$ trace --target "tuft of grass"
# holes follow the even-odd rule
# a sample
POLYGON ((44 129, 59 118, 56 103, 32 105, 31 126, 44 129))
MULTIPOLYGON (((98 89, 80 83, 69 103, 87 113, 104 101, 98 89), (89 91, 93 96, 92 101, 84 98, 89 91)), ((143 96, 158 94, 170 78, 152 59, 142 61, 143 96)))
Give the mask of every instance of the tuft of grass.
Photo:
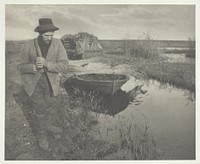
POLYGON ((144 58, 146 59, 153 58, 157 57, 159 53, 160 52, 158 48, 159 46, 159 42, 154 42, 154 40, 152 36, 149 35, 151 34, 145 33, 143 35, 138 38, 138 39, 133 42, 134 41, 124 41, 121 46, 121 47, 124 51, 125 56, 126 55, 130 55, 131 57, 144 58))
POLYGON ((166 62, 162 62, 154 64, 153 64, 150 62, 146 63, 146 65, 142 67, 139 68, 139 70, 143 70, 148 78, 154 79, 159 81, 162 83, 167 83, 171 85, 175 86, 178 88, 186 89, 194 93, 195 91, 195 66, 194 64, 186 63, 179 63, 181 62, 172 63, 168 62, 164 61, 166 62))
POLYGON ((157 143, 155 138, 150 138, 148 133, 149 125, 146 123, 143 131, 142 131, 138 128, 136 123, 128 125, 120 125, 122 126, 118 128, 120 138, 119 153, 119 158, 121 159, 140 160, 155 160, 162 159, 164 158, 164 154, 160 153, 158 148, 157 147, 157 143))

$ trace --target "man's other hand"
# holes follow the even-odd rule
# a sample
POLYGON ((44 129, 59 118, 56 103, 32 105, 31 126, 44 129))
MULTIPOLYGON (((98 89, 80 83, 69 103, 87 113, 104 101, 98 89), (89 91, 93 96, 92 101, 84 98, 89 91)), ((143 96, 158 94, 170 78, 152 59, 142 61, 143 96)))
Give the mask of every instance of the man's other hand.
POLYGON ((46 67, 47 67, 47 62, 45 58, 41 57, 37 57, 36 61, 35 65, 36 63, 36 68, 39 69, 46 67))

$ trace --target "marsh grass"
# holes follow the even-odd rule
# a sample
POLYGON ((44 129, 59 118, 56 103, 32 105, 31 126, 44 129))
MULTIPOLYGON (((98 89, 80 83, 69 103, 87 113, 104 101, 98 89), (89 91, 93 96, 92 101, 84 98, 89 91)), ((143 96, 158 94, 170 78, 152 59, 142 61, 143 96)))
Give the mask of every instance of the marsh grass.
POLYGON ((130 71, 126 73, 128 73, 133 76, 139 79, 150 79, 157 80, 162 83, 167 83, 178 88, 185 89, 186 89, 194 93, 195 91, 195 64, 193 63, 170 62, 164 58, 159 55, 158 57, 148 59, 140 58, 129 56, 114 55, 104 54, 100 59, 101 61, 106 63, 111 62, 112 64, 112 61, 119 64, 125 64, 130 65, 130 71))
POLYGON ((147 77, 160 81, 162 83, 167 83, 171 85, 175 86, 178 88, 190 90, 191 92, 195 92, 195 66, 194 64, 184 63, 178 63, 180 62, 174 63, 164 62, 162 63, 152 64, 148 63, 145 67, 142 67, 147 77))
POLYGON ((77 87, 73 87, 71 88, 72 90, 70 96, 71 94, 71 103, 69 104, 73 105, 77 106, 77 105, 87 108, 89 110, 93 111, 97 111, 101 109, 102 108, 102 104, 101 104, 103 97, 101 96, 97 93, 93 91, 86 91, 81 89, 77 87))
MULTIPOLYGON (((83 153, 79 154, 81 158, 85 159, 86 157, 85 155, 83 158, 83 154, 87 155, 87 159, 105 159, 114 160, 118 159, 125 160, 147 160, 163 158, 158 152, 156 140, 148 138, 148 132, 149 126, 146 122, 144 130, 141 130, 134 121, 131 125, 122 124, 119 119, 119 125, 116 126, 116 129, 108 129, 114 132, 118 136, 119 140, 115 142, 108 142, 104 135, 100 129, 99 124, 99 114, 97 111, 102 109, 102 106, 99 105, 102 99, 99 95, 94 92, 87 92, 78 88, 73 88, 74 94, 72 97, 72 106, 78 106, 83 108, 80 114, 79 118, 81 118, 82 125, 84 128, 84 135, 91 139, 87 141, 87 146, 83 150, 87 151, 87 154, 83 153), (95 157, 90 154, 92 149, 96 145, 91 145, 93 138, 86 135, 91 134, 90 131, 91 130, 88 125, 91 124, 91 111, 94 117, 93 116, 92 126, 98 134, 100 138, 98 142, 99 146, 99 150, 95 149, 96 155, 95 157), (88 145, 90 145, 90 150, 88 150, 88 145)), ((106 116, 106 111, 104 113, 106 116)), ((108 127, 104 127, 105 129, 108 127)))
MULTIPOLYGON (((74 159, 79 160, 90 159, 104 159, 104 157, 117 151, 117 146, 113 144, 107 142, 101 139, 102 138, 100 133, 99 131, 100 140, 93 137, 91 133, 91 128, 95 126, 99 127, 98 126, 98 118, 99 114, 95 112, 91 112, 100 108, 99 105, 99 101, 100 101, 96 93, 92 92, 87 92, 73 87, 73 96, 71 93, 71 96, 69 106, 67 110, 69 110, 68 115, 70 121, 70 125, 66 128, 66 135, 67 133, 74 134, 70 136, 73 145, 69 152, 69 150, 62 149, 61 153, 58 154, 63 154, 62 158, 65 159, 74 159)), ((64 103, 65 101, 65 96, 61 97, 63 98, 62 102, 64 103)), ((66 143, 66 139, 64 139, 63 143, 66 143)), ((64 89, 62 93, 65 93, 64 89)))
POLYGON ((107 143, 102 141, 102 145, 95 146, 98 141, 94 139, 92 135, 90 134, 91 128, 97 124, 97 118, 94 114, 93 115, 89 109, 89 107, 93 107, 93 105, 88 103, 90 100, 87 98, 87 102, 83 101, 86 100, 86 99, 76 96, 82 94, 84 94, 81 96, 85 97, 87 93, 81 91, 77 89, 74 90, 75 94, 74 96, 71 100, 68 96, 68 95, 65 90, 62 90, 62 96, 60 96, 60 102, 63 107, 63 104, 66 104, 64 108, 58 109, 63 112, 62 113, 58 119, 59 119, 63 122, 62 126, 63 128, 63 132, 60 137, 56 139, 52 138, 50 143, 51 143, 52 154, 54 159, 69 159, 73 160, 74 159, 78 160, 91 159, 98 159, 97 154, 99 153, 98 148, 100 149, 102 147, 107 143))
POLYGON ((145 33, 142 35, 137 39, 133 41, 134 40, 126 40, 122 41, 121 45, 118 49, 121 54, 130 56, 140 58, 144 58, 146 59, 153 58, 157 57, 160 51, 158 48, 160 45, 160 43, 155 41, 151 35, 147 33, 145 33))
POLYGON ((157 143, 155 138, 150 138, 148 133, 149 125, 146 123, 144 127, 144 130, 141 130, 138 128, 136 123, 133 123, 133 124, 122 126, 118 129, 120 138, 120 143, 119 150, 120 158, 124 159, 141 160, 151 160, 160 159, 164 158, 162 153, 159 153, 159 151, 157 147, 157 143))
MULTIPOLYGON (((161 53, 165 53, 165 49, 164 51, 160 49, 162 43, 156 42, 151 35, 145 33, 136 41, 134 42, 130 40, 125 40, 121 45, 120 50, 123 50, 123 55, 118 53, 112 54, 104 54, 100 60, 104 62, 110 63, 114 62, 114 63, 131 65, 130 69, 135 71, 126 72, 137 78, 148 79, 152 79, 157 80, 162 83, 167 83, 178 88, 186 89, 194 93, 195 91, 195 64, 193 63, 170 62, 160 55, 161 53)), ((181 50, 170 50, 170 52, 176 52, 176 53, 180 52, 186 53, 186 57, 195 57, 195 42, 189 39, 187 49, 181 50)))

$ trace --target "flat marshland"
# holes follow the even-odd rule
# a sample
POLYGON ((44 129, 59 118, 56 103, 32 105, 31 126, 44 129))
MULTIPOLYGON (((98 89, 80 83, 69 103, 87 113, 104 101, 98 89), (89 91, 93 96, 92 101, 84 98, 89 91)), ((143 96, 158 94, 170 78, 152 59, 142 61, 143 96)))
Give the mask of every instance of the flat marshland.
MULTIPOLYGON (((110 42, 101 42, 104 49, 103 55, 95 54, 86 55, 86 58, 82 60, 70 61, 69 73, 63 76, 63 81, 74 74, 81 73, 102 72, 100 73, 116 72, 124 73, 140 81, 148 81, 155 80, 157 85, 157 83, 165 85, 172 90, 170 93, 166 92, 166 88, 161 89, 156 86, 151 86, 147 89, 147 93, 139 89, 135 90, 129 95, 122 91, 123 97, 116 97, 113 111, 127 99, 127 107, 113 115, 108 114, 107 108, 101 104, 102 97, 91 92, 87 93, 76 88, 65 89, 67 88, 61 88, 61 94, 59 98, 55 103, 55 111, 52 112, 52 122, 63 127, 63 134, 56 136, 49 133, 50 150, 47 152, 43 152, 38 148, 34 132, 34 121, 30 117, 30 113, 26 111, 30 107, 29 101, 23 91, 21 85, 20 75, 16 68, 20 61, 20 45, 16 42, 7 42, 6 57, 6 96, 5 129, 5 159, 9 160, 14 159, 29 159, 76 160, 152 160, 175 159, 194 159, 195 154, 194 137, 194 99, 188 104, 192 105, 188 107, 184 106, 185 97, 182 95, 182 91, 195 95, 195 58, 185 62, 177 60, 170 60, 162 54, 155 44, 147 42, 143 42, 134 45, 125 42, 114 45, 110 42), (161 97, 160 102, 152 102, 152 96, 161 97), (169 99, 171 103, 167 102, 164 102, 165 99, 169 99), (176 143, 181 136, 182 140, 176 143), (84 68, 80 65, 86 65, 84 68), (172 151, 175 156, 171 155, 172 151), (56 112, 60 113, 57 116, 56 112)), ((137 89, 137 84, 130 84, 137 89)))

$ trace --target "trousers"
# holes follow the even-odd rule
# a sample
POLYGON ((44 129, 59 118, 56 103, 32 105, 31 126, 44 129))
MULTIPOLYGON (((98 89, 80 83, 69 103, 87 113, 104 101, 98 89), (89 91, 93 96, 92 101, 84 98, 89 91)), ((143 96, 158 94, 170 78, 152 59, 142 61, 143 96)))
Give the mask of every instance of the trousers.
POLYGON ((53 92, 48 78, 45 72, 44 72, 40 78, 40 79, 36 87, 32 96, 31 97, 32 107, 32 111, 34 115, 36 122, 36 131, 39 132, 46 130, 49 131, 56 132, 54 133, 60 132, 60 129, 55 128, 57 127, 52 126, 52 116, 55 116, 55 105, 56 99, 57 98, 53 97, 53 92))
POLYGON ((32 96, 31 95, 32 106, 32 110, 35 117, 37 126, 36 128, 37 132, 46 131, 48 131, 54 133, 61 133, 62 131, 62 126, 61 128, 62 123, 62 119, 60 119, 62 115, 62 111, 61 113, 60 111, 64 110, 64 106, 60 103, 59 98, 60 97, 55 97, 53 96, 53 92, 48 78, 45 72, 44 72, 41 77, 38 83, 32 96))
POLYGON ((50 108, 52 104, 54 97, 53 99, 53 94, 51 86, 48 78, 45 72, 44 72, 40 78, 40 79, 36 87, 32 96, 31 95, 32 106, 33 112, 37 115, 45 115, 45 114, 50 108))

